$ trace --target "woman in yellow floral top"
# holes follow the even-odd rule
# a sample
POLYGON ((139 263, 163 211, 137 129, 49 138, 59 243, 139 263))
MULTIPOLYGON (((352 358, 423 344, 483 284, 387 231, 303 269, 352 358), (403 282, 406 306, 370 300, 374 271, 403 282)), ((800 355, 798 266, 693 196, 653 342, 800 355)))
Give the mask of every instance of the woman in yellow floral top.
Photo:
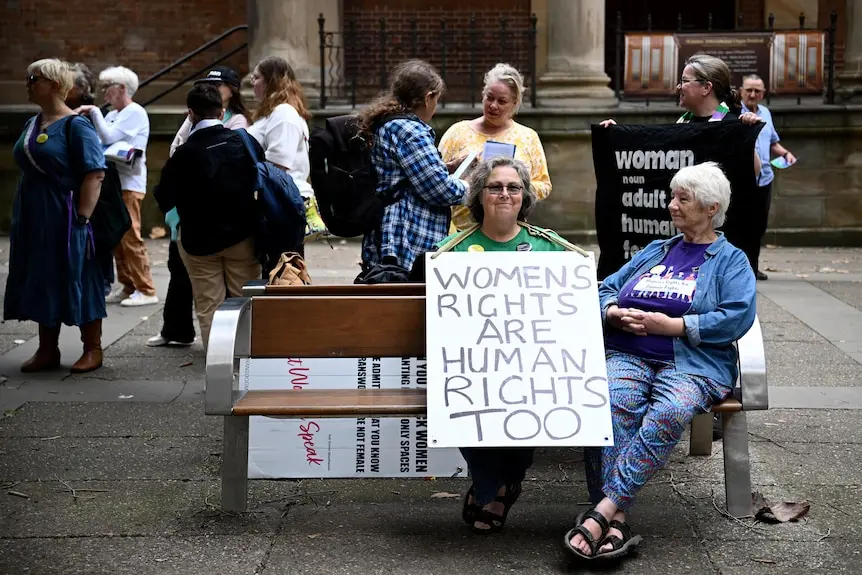
MULTIPOLYGON (((522 75, 512 66, 500 63, 486 73, 483 91, 483 115, 474 119, 457 122, 445 132, 438 146, 445 163, 464 158, 474 151, 481 153, 487 140, 516 145, 515 158, 526 164, 530 171, 532 185, 540 201, 551 193, 551 184, 545 154, 537 133, 530 128, 512 120, 521 105, 524 89, 522 75)), ((452 214, 453 227, 461 230, 473 223, 468 209, 464 206, 454 206, 452 214)))

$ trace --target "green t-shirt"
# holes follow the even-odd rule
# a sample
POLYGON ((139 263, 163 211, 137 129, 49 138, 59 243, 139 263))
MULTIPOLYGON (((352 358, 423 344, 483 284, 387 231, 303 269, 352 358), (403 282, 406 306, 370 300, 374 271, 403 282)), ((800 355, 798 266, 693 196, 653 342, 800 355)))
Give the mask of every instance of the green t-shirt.
MULTIPOLYGON (((539 236, 531 235, 527 229, 522 227, 517 235, 512 239, 506 242, 497 242, 487 237, 480 229, 476 231, 450 251, 457 252, 480 251, 566 251, 564 247, 539 236)), ((438 248, 459 234, 452 234, 437 244, 438 248)), ((559 237, 555 232, 548 230, 541 230, 548 234, 559 237)))

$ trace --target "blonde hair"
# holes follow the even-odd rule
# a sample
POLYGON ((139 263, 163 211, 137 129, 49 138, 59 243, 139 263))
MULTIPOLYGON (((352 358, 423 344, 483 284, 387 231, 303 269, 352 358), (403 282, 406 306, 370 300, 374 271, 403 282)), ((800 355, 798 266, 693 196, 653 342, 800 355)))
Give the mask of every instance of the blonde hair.
POLYGON ((105 83, 119 84, 125 86, 127 95, 131 98, 137 91, 139 84, 139 80, 137 74, 130 69, 120 66, 106 68, 99 75, 99 82, 105 83))
POLYGON ((486 73, 484 80, 483 99, 486 95, 491 85, 498 82, 502 83, 508 87, 514 96, 514 100, 513 115, 518 112, 523 100, 524 86, 524 82, 523 77, 519 71, 511 65, 504 63, 499 63, 486 73))
POLYGON ((71 67, 69 63, 55 58, 50 59, 40 59, 30 64, 27 69, 27 74, 33 74, 37 72, 47 79, 57 84, 59 96, 64 100, 73 86, 74 76, 71 67))

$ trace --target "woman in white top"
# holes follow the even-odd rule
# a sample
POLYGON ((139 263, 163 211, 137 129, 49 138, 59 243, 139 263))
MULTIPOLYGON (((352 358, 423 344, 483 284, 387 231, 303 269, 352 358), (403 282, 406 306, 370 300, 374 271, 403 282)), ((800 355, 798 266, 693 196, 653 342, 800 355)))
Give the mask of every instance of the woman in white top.
POLYGON ((307 123, 311 116, 308 111, 302 89, 291 66, 281 57, 266 57, 255 68, 251 77, 254 95, 259 104, 252 117, 253 125, 247 130, 261 145, 265 152, 266 160, 284 169, 292 178, 305 201, 307 225, 306 236, 317 236, 325 232, 325 227, 318 213, 312 187, 309 182, 310 166, 308 151, 309 128, 307 123))
POLYGON ((80 106, 75 112, 89 115, 105 148, 121 142, 141 152, 141 157, 134 163, 132 169, 119 169, 123 198, 130 215, 132 225, 113 252, 120 286, 105 299, 109 303, 120 303, 124 306, 138 306, 159 303, 151 274, 147 250, 141 235, 141 205, 147 189, 146 149, 150 131, 150 125, 147 113, 142 106, 132 101, 139 84, 137 75, 126 67, 110 67, 99 73, 99 81, 105 102, 114 108, 104 117, 99 107, 92 105, 80 106))

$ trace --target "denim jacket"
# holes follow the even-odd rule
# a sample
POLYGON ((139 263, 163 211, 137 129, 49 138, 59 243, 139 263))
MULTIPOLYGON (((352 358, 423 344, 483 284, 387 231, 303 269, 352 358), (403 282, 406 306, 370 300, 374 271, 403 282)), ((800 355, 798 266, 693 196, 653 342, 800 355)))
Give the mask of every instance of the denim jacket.
MULTIPOLYGON (((752 326, 756 315, 756 283, 754 274, 744 253, 727 241, 722 232, 717 232, 718 237, 706 250, 704 263, 698 271, 695 294, 691 307, 683 316, 686 337, 674 337, 674 358, 676 369, 683 373, 707 377, 718 382, 733 386, 737 378, 737 355, 732 343, 742 337, 752 326)), ((653 241, 640 251, 619 270, 605 279, 599 289, 603 323, 605 323, 607 308, 618 304, 619 292, 630 279, 644 273, 660 262, 674 244, 682 240, 682 233, 670 239, 653 241)), ((604 329, 616 329, 606 325, 604 329)))

